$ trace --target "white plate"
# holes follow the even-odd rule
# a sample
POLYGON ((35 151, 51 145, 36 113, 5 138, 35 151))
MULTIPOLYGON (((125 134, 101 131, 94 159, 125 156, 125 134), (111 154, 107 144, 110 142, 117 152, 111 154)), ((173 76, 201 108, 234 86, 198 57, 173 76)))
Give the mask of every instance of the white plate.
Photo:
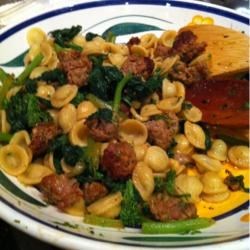
MULTIPOLYGON (((139 230, 133 229, 118 230, 114 229, 97 227, 84 224, 81 219, 60 213, 53 206, 45 206, 38 191, 31 187, 24 187, 13 178, 0 172, 0 217, 21 230, 39 239, 67 249, 131 249, 131 247, 140 249, 171 248, 185 249, 189 247, 204 249, 247 249, 249 245, 248 232, 249 224, 240 220, 242 216, 248 213, 248 204, 244 203, 218 217, 216 225, 204 230, 200 234, 188 235, 165 235, 149 236, 140 234, 139 230)), ((195 15, 214 18, 214 23, 248 33, 249 29, 248 25, 249 19, 231 10, 213 5, 194 1, 181 1, 147 0, 141 1, 105 0, 107 1, 85 2, 77 1, 76 5, 61 4, 59 9, 53 10, 26 20, 1 31, 0 36, 0 66, 10 72, 17 72, 21 70, 21 54, 27 50, 26 35, 28 29, 33 26, 38 26, 48 32, 55 29, 68 27, 78 24, 82 25, 85 32, 101 33, 117 24, 125 25, 118 31, 124 33, 117 39, 124 40, 133 33, 154 30, 157 34, 157 29, 177 29, 188 24, 195 15)))

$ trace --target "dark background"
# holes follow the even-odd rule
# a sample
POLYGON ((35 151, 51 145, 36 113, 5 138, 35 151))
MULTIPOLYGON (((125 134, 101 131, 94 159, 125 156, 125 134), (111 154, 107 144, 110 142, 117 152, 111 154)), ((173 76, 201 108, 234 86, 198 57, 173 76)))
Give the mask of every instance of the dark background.
MULTIPOLYGON (((5 223, 4 221, 0 220, 0 249, 3 250, 54 250, 58 250, 60 249, 55 247, 47 244, 43 242, 37 240, 19 231, 5 223)), ((218 4, 227 7, 234 9, 241 7, 249 8, 249 1, 247 0, 203 0, 203 2, 206 2, 218 4)), ((0 5, 4 5, 3 4, 16 2, 18 0, 0 0, 0 5)))

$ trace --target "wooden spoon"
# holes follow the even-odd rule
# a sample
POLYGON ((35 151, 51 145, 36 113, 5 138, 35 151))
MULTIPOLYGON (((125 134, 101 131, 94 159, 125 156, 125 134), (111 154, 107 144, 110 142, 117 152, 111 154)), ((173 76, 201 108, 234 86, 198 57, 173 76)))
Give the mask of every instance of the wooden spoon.
POLYGON ((249 71, 249 38, 246 34, 227 28, 215 25, 193 25, 191 26, 186 26, 179 31, 190 30, 197 36, 199 42, 203 41, 207 43, 206 52, 207 53, 211 54, 211 76, 223 76, 232 75, 249 71))

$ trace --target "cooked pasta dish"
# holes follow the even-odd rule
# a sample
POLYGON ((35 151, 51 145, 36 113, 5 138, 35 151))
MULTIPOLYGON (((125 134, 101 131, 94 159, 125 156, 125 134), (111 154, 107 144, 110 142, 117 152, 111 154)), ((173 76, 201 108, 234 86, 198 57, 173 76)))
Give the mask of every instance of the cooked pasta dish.
POLYGON ((17 77, 0 69, 0 80, 2 84, 0 91, 1 126, 0 169, 9 175, 14 176, 24 185, 35 186, 40 192, 43 200, 56 207, 62 212, 85 218, 84 222, 101 226, 142 228, 145 233, 166 233, 170 232, 183 233, 212 225, 214 220, 199 215, 198 207, 201 202, 220 203, 228 199, 233 192, 249 192, 244 177, 248 175, 249 163, 249 152, 248 141, 241 138, 233 142, 228 140, 228 131, 241 133, 248 128, 249 97, 245 90, 248 85, 248 80, 232 78, 212 79, 210 65, 213 55, 206 52, 206 41, 198 40, 196 34, 189 30, 165 30, 160 36, 150 33, 132 37, 124 43, 117 43, 114 35, 110 32, 106 37, 92 33, 81 34, 81 26, 77 26, 52 31, 47 34, 38 27, 31 28, 26 35, 29 48, 24 60, 26 69, 17 77), (165 231, 158 231, 158 225, 166 226, 165 231), (218 94, 225 93, 225 98, 218 98, 218 94))

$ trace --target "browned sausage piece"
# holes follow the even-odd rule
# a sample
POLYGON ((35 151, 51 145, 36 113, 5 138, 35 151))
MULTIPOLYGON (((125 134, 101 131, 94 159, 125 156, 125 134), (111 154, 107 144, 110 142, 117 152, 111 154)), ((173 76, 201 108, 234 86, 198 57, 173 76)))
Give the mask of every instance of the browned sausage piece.
POLYGON ((168 73, 169 78, 173 80, 177 80, 187 85, 207 79, 209 75, 209 72, 208 65, 204 63, 197 63, 193 65, 188 65, 185 63, 181 61, 179 61, 174 64, 174 65, 170 70, 168 73))
POLYGON ((150 144, 153 144, 158 146, 165 150, 166 150, 171 143, 174 137, 178 131, 179 125, 179 121, 177 116, 173 113, 168 113, 160 119, 155 120, 151 120, 145 123, 148 130, 148 140, 150 144))
POLYGON ((172 49, 169 47, 165 46, 161 44, 157 44, 157 45, 154 52, 155 57, 161 57, 163 58, 171 56, 172 52, 172 49))
POLYGON ((131 175, 136 164, 136 157, 135 152, 133 148, 129 143, 125 142, 111 142, 105 150, 102 159, 101 164, 104 170, 106 170, 108 175, 109 176, 114 180, 123 180, 128 179, 131 175))
POLYGON ((129 50, 130 50, 133 45, 138 45, 140 43, 140 39, 137 37, 131 37, 129 41, 128 41, 126 45, 128 46, 129 50))
POLYGON ((111 122, 106 121, 102 119, 96 118, 92 118, 91 116, 85 121, 86 125, 88 128, 89 134, 95 141, 102 142, 106 142, 111 140, 117 138, 118 132, 117 126, 111 122))
POLYGON ((152 196, 149 201, 149 207, 151 212, 156 220, 162 221, 175 220, 181 220, 198 217, 197 216, 197 211, 195 205, 191 203, 187 203, 185 202, 180 198, 175 197, 171 197, 166 194, 160 193, 159 193, 152 196))
POLYGON ((136 76, 140 76, 146 79, 151 75, 154 68, 154 64, 153 60, 148 57, 141 56, 135 55, 129 55, 123 64, 121 68, 121 71, 125 74, 131 73, 132 74, 136 76))
POLYGON ((108 194, 108 190, 102 183, 96 182, 92 182, 90 183, 85 183, 83 189, 83 193, 84 199, 87 205, 107 195, 108 194))
POLYGON ((61 132, 55 124, 51 122, 47 123, 42 123, 38 124, 32 129, 31 142, 29 146, 30 150, 31 149, 34 156, 37 156, 43 153, 47 150, 50 139, 51 140, 55 137, 61 132))
POLYGON ((89 58, 81 53, 81 52, 73 50, 71 51, 61 52, 58 55, 62 69, 67 73, 67 77, 69 84, 72 84, 76 85, 80 87, 86 85, 88 76, 92 68, 92 62, 88 59, 89 58))
POLYGON ((182 61, 188 63, 191 61, 203 52, 204 52, 206 47, 206 43, 205 42, 199 43, 195 40, 197 40, 197 36, 191 31, 183 31, 177 35, 173 44, 172 50, 173 54, 177 54, 180 55, 182 61))
POLYGON ((70 179, 65 175, 59 175, 54 174, 44 177, 39 185, 39 188, 42 193, 43 194, 45 199, 51 204, 55 204, 58 208, 62 210, 72 205, 79 200, 82 196, 83 195, 81 189, 80 189, 78 184, 75 179, 70 179))

